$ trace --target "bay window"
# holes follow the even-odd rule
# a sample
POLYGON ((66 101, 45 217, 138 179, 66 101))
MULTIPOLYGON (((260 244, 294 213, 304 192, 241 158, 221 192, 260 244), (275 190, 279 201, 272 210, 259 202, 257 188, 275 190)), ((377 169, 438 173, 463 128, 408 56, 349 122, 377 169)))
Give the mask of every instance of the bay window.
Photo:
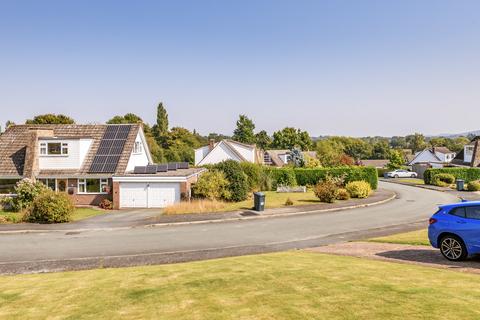
POLYGON ((78 193, 107 193, 108 185, 108 179, 79 179, 78 182, 78 193))

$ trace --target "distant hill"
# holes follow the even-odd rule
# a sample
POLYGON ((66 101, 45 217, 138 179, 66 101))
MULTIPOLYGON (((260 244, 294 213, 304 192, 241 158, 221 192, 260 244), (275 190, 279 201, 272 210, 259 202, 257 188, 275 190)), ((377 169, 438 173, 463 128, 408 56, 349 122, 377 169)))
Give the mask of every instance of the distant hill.
POLYGON ((463 136, 467 137, 474 136, 480 136, 480 130, 475 130, 477 131, 471 131, 460 133, 455 134, 449 133, 445 133, 434 135, 428 136, 431 137, 440 137, 455 138, 463 136))

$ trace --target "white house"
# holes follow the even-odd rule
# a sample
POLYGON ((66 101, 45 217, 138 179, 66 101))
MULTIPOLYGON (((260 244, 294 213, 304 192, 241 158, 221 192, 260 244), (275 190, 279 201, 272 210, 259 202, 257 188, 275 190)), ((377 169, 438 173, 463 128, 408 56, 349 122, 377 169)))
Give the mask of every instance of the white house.
POLYGON ((432 167, 442 167, 446 164, 448 164, 456 157, 456 153, 451 151, 445 147, 434 147, 432 148, 428 148, 422 151, 416 153, 414 157, 408 164, 408 165, 412 166, 416 164, 426 164, 432 167))
POLYGON ((240 162, 260 163, 258 150, 255 145, 249 145, 232 140, 226 139, 219 142, 210 141, 209 145, 199 148, 195 150, 195 165, 199 166, 219 163, 228 160, 234 160, 240 162))
POLYGON ((480 167, 480 137, 475 137, 471 142, 464 146, 463 151, 458 154, 453 161, 452 164, 457 166, 480 167))

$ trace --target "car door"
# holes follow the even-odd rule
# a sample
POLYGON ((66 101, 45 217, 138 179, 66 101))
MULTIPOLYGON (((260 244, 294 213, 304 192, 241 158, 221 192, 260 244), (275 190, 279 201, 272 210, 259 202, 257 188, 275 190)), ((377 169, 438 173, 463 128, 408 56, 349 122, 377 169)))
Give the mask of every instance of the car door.
POLYGON ((469 243, 473 246, 480 248, 480 206, 466 206, 465 209, 466 219, 467 223, 465 225, 464 231, 465 237, 469 240, 464 240, 469 243))
POLYGON ((409 175, 408 171, 404 170, 401 170, 400 173, 400 177, 404 178, 409 177, 409 175))

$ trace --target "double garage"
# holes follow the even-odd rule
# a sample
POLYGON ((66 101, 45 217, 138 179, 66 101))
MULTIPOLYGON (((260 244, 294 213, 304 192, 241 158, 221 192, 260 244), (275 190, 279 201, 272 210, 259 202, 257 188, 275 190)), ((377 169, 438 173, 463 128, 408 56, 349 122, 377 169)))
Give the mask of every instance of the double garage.
POLYGON ((113 186, 114 204, 117 209, 126 208, 164 208, 168 206, 179 202, 184 198, 190 198, 190 186, 195 183, 201 171, 197 169, 192 172, 192 169, 188 169, 183 172, 180 170, 175 171, 176 176, 170 175, 174 172, 168 172, 169 176, 166 176, 167 173, 141 176, 135 174, 118 177, 113 177, 113 186))

